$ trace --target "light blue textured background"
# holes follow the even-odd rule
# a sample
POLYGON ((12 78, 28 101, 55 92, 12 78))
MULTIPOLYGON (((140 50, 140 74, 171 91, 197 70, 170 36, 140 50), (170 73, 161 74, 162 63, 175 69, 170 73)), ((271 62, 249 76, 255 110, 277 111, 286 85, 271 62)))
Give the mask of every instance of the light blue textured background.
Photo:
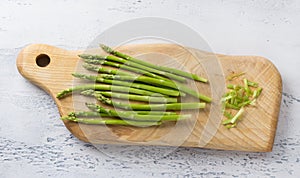
POLYGON ((226 0, 205 1, 189 0, 185 1, 175 0, 162 0, 158 1, 142 0, 113 0, 107 1, 87 0, 67 0, 63 1, 53 0, 0 0, 0 109, 0 177, 147 177, 271 177, 300 177, 300 171, 300 74, 300 2, 296 0, 239 0, 226 0), (267 153, 251 153, 228 151, 222 151, 188 148, 179 148, 165 158, 160 155, 165 148, 153 147, 153 152, 149 154, 145 153, 146 147, 129 146, 119 147, 107 145, 103 148, 109 156, 97 151, 93 146, 79 141, 71 135, 59 119, 59 115, 55 104, 49 96, 20 76, 16 69, 15 60, 19 51, 26 45, 32 43, 45 43, 68 49, 78 49, 86 47, 94 38, 109 27, 122 21, 145 16, 153 16, 169 18, 185 24, 197 31, 208 43, 214 52, 235 55, 257 55, 267 57, 278 67, 283 79, 283 96, 278 125, 273 152, 267 153))

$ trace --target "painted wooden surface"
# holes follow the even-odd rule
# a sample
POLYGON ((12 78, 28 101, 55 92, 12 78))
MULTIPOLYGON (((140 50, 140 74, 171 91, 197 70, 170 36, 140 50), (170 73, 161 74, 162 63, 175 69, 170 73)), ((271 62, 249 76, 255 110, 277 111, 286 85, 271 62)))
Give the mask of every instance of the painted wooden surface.
MULTIPOLYGON (((205 84, 198 82, 194 83, 195 90, 209 96, 213 97, 213 103, 203 110, 189 111, 192 115, 194 119, 178 122, 165 123, 161 126, 144 128, 145 127, 111 126, 94 126, 65 121, 66 127, 77 137, 81 140, 97 144, 127 144, 173 146, 196 147, 232 150, 253 151, 264 152, 272 150, 281 99, 281 92, 282 88, 281 77, 274 65, 268 60, 261 57, 251 56, 235 56, 217 55, 193 49, 188 49, 180 46, 169 44, 139 44, 120 47, 118 50, 133 56, 137 56, 141 55, 144 59, 155 64, 162 65, 167 62, 176 69, 182 67, 186 70, 209 79, 209 84, 205 84), (238 127, 230 130, 221 125, 223 119, 221 111, 220 99, 225 92, 225 88, 228 83, 226 76, 232 75, 232 72, 238 73, 242 71, 246 73, 244 77, 252 81, 258 82, 263 89, 262 96, 258 99, 256 107, 248 107, 238 127), (169 62, 164 58, 170 58, 169 62)), ((17 63, 18 70, 23 76, 49 93, 55 101, 57 105, 61 115, 67 115, 73 111, 87 110, 83 105, 88 101, 81 96, 74 95, 60 100, 56 98, 57 93, 63 90, 81 84, 70 75, 75 72, 82 71, 86 73, 81 66, 82 62, 77 55, 83 53, 82 51, 69 51, 51 46, 35 44, 25 47, 18 56, 17 63), (42 55, 47 55, 50 59, 50 63, 46 66, 39 65, 38 61, 42 55)), ((106 54, 99 50, 98 54, 106 54)))
POLYGON ((119 0, 102 1, 96 0, 85 1, 81 0, 47 0, 43 1, 31 0, 2 0, 0 4, 0 104, 1 111, 0 138, 0 177, 83 177, 167 177, 299 177, 300 173, 300 109, 300 100, 299 61, 300 2, 296 0, 270 0, 266 1, 256 0, 226 0, 206 1, 190 0, 186 1, 176 0, 160 0, 156 1, 144 0, 137 1, 119 0), (282 103, 272 152, 262 153, 254 153, 235 151, 226 151, 181 147, 177 148, 154 146, 127 146, 105 145, 101 148, 97 148, 93 145, 80 141, 69 132, 59 118, 59 112, 53 99, 41 89, 32 84, 21 76, 16 67, 16 58, 21 49, 29 44, 38 43, 50 44, 61 48, 70 50, 85 49, 101 32, 122 21, 144 16, 154 16, 173 19, 189 26, 199 33, 208 43, 213 52, 230 55, 257 55, 266 57, 273 62, 282 75, 283 87, 282 103))

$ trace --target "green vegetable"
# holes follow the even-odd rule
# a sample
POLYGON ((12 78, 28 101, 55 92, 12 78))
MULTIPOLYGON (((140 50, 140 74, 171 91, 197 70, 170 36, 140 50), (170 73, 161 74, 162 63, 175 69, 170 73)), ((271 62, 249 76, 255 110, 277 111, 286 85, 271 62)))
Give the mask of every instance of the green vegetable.
POLYGON ((127 72, 124 72, 119 70, 115 70, 109 69, 102 67, 100 67, 93 65, 85 63, 84 62, 83 66, 85 69, 99 73, 104 73, 116 75, 133 75, 127 72))
POLYGON ((112 91, 125 92, 135 94, 151 96, 155 94, 155 92, 154 92, 143 90, 128 87, 120 86, 105 85, 95 84, 87 84, 85 85, 75 86, 75 87, 64 90, 58 93, 56 97, 59 99, 63 98, 64 97, 73 92, 88 90, 93 90, 108 91, 112 91))
POLYGON ((162 71, 163 71, 181 76, 192 79, 198 81, 207 83, 207 79, 201 77, 194 74, 193 74, 179 70, 172 68, 162 66, 158 66, 132 57, 128 55, 122 53, 118 51, 116 51, 109 47, 105 45, 101 44, 100 47, 106 52, 122 58, 128 61, 134 62, 140 64, 144 66, 162 71))
POLYGON ((233 74, 227 77, 227 80, 230 81, 231 81, 236 78, 241 77, 239 76, 245 75, 245 72, 243 72, 239 73, 233 74))
POLYGON ((158 86, 162 86, 172 88, 180 91, 191 95, 202 100, 206 102, 211 102, 211 98, 201 94, 197 92, 182 84, 172 82, 158 79, 148 77, 144 76, 126 76, 114 75, 102 74, 100 75, 102 78, 114 80, 136 81, 143 82, 143 83, 150 84, 158 86))
POLYGON ((115 107, 124 109, 129 110, 140 110, 144 111, 159 110, 179 110, 194 109, 198 109, 205 108, 205 103, 181 103, 161 104, 131 104, 114 101, 111 100, 98 93, 96 93, 91 90, 87 90, 82 92, 83 95, 94 96, 101 102, 105 104, 111 105, 115 107))
POLYGON ((136 68, 153 73, 164 76, 168 78, 176 80, 181 82, 185 82, 186 81, 183 77, 170 73, 145 66, 142 65, 134 62, 128 61, 124 59, 114 56, 109 55, 109 56, 90 55, 87 54, 81 54, 83 55, 78 55, 82 58, 86 59, 103 60, 107 60, 120 63, 128 66, 136 68))
POLYGON ((235 124, 239 118, 240 118, 244 111, 244 108, 241 108, 236 115, 231 118, 232 119, 228 119, 224 121, 223 120, 223 125, 231 124, 235 124))
POLYGON ((91 103, 86 103, 86 106, 91 110, 100 113, 104 113, 114 117, 119 117, 123 119, 127 119, 139 121, 174 121, 186 119, 191 118, 191 115, 187 114, 183 115, 171 114, 164 114, 160 115, 152 114, 152 112, 149 112, 149 114, 138 114, 134 112, 130 111, 131 112, 125 111, 118 111, 110 109, 107 109, 99 105, 91 103))
MULTIPOLYGON (((98 110, 102 112, 89 111, 86 111, 72 112, 67 116, 74 117, 103 117, 112 116, 116 116, 118 115, 113 115, 109 114, 108 109, 107 111, 104 107, 105 110, 98 110)), ((151 115, 149 116, 156 115, 178 115, 178 114, 174 112, 170 112, 152 111, 117 111, 120 112, 128 114, 146 115, 151 115)), ((99 107, 101 107, 100 105, 99 107)))
MULTIPOLYGON (((226 88, 230 90, 225 94, 224 95, 221 100, 223 104, 224 112, 224 116, 227 117, 227 120, 223 121, 223 125, 228 128, 231 128, 236 126, 238 121, 245 109, 244 108, 250 105, 255 105, 255 103, 259 95, 261 94, 262 88, 258 87, 258 83, 250 81, 244 77, 243 81, 243 85, 238 85, 228 84, 226 88), (231 113, 225 111, 231 109, 236 110, 238 111, 233 117, 231 113), (256 88, 258 88, 257 89, 253 91, 250 87, 256 88)), ((239 75, 234 76, 236 77, 245 74, 243 73, 239 75)))
MULTIPOLYGON (((176 111, 205 108, 206 104, 202 102, 188 103, 181 103, 177 96, 184 96, 188 94, 206 102, 211 102, 211 98, 200 93, 192 89, 184 83, 186 78, 202 82, 207 82, 207 80, 199 76, 176 69, 155 65, 132 57, 114 50, 106 46, 100 45, 104 50, 113 55, 104 56, 85 54, 78 55, 84 62, 83 67, 87 70, 99 73, 98 75, 89 75, 77 73, 71 74, 75 77, 93 82, 94 83, 76 86, 62 91, 57 94, 57 98, 60 99, 74 92, 78 92, 85 96, 90 96, 94 97, 105 105, 109 105, 122 110, 109 109, 97 104, 90 103, 86 103, 87 108, 91 111, 84 111, 72 112, 68 115, 60 119, 86 124, 105 125, 119 125, 143 127, 159 125, 166 121, 177 121, 191 118, 191 114, 178 114, 169 110, 176 111), (146 102, 143 104, 135 104, 131 102, 126 103, 124 100, 146 102), (103 67, 104 65, 110 67, 103 67)), ((243 95, 244 91, 240 90, 226 95, 222 100, 234 108, 238 108, 241 102, 249 102, 243 95)), ((233 127, 240 116, 234 116, 227 114, 230 118, 231 122, 227 124, 227 127, 233 127)), ((249 104, 255 104, 256 99, 261 93, 260 87, 251 94, 254 99, 249 104)), ((250 87, 257 85, 253 82, 247 81, 247 86, 250 87)), ((236 89, 236 85, 231 88, 236 89)))
POLYGON ((262 88, 258 88, 258 89, 253 91, 253 98, 258 98, 262 91, 262 88))
MULTIPOLYGON (((90 80, 95 82, 99 82, 108 84, 115 85, 124 86, 134 88, 141 89, 153 92, 160 93, 165 95, 174 96, 179 96, 180 93, 177 91, 170 89, 162 88, 149 85, 141 84, 137 83, 133 83, 121 81, 108 79, 107 79, 103 77, 102 79, 101 75, 97 76, 88 75, 76 73, 75 73, 71 75, 78 78, 90 80)), ((133 77, 135 76, 130 76, 133 77)))
MULTIPOLYGON (((83 58, 83 59, 86 63, 93 64, 99 64, 114 67, 125 70, 133 72, 154 78, 164 79, 165 80, 169 80, 169 79, 152 73, 147 71, 146 71, 136 68, 121 64, 114 62, 104 60, 92 59, 87 59, 83 58)), ((97 69, 92 69, 95 70, 97 69)), ((129 72, 128 74, 130 74, 129 72)), ((133 73, 132 75, 134 75, 133 73)))
POLYGON ((177 103, 177 98, 165 97, 146 96, 145 96, 129 94, 118 93, 110 92, 100 92, 103 96, 108 97, 120 99, 131 100, 136 101, 140 101, 154 103, 177 103))
POLYGON ((155 121, 157 122, 149 121, 138 121, 128 120, 110 119, 105 120, 107 119, 92 118, 94 119, 88 118, 90 119, 84 118, 78 118, 72 117, 66 116, 68 117, 64 117, 60 118, 63 120, 67 120, 71 121, 85 124, 100 125, 119 125, 132 126, 141 127, 156 126, 161 125, 161 121, 155 121))
POLYGON ((258 87, 258 83, 254 82, 248 80, 248 86, 254 87, 258 87))

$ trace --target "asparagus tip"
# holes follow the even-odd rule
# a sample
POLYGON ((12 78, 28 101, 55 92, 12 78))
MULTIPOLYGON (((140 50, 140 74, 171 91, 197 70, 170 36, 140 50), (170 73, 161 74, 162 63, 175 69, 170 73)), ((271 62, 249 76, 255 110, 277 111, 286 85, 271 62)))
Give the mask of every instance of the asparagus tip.
POLYGON ((112 53, 113 51, 113 49, 108 46, 104 45, 105 44, 100 44, 100 46, 104 51, 108 53, 112 53))
POLYGON ((72 73, 71 75, 75 77, 79 75, 78 73, 72 73))
POLYGON ((64 121, 65 120, 74 121, 76 118, 72 116, 66 116, 59 118, 64 121))
POLYGON ((67 115, 70 117, 76 117, 76 116, 75 112, 72 112, 67 115))
POLYGON ((82 79, 86 79, 86 76, 82 74, 78 73, 72 73, 71 75, 74 77, 82 79))
POLYGON ((86 101, 85 105, 89 108, 92 108, 90 107, 95 106, 95 104, 93 103, 87 103, 86 101))
POLYGON ((63 98, 66 94, 66 92, 64 91, 60 92, 56 95, 57 100, 58 99, 59 99, 63 98))
POLYGON ((86 54, 79 54, 78 56, 81 58, 86 59, 90 57, 90 55, 86 54))
POLYGON ((94 93, 94 90, 85 90, 83 91, 79 94, 86 96, 90 96, 94 95, 95 91, 94 93))

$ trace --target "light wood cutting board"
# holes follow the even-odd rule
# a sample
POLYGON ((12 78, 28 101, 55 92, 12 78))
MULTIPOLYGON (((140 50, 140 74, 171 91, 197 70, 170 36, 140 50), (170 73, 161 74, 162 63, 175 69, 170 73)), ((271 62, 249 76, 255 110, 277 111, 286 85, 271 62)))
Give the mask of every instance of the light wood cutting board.
MULTIPOLYGON (((158 145, 175 146, 194 147, 229 150, 235 150, 259 152, 267 152, 272 150, 277 124, 281 99, 282 86, 281 77, 278 71, 270 61, 262 57, 254 56, 231 56, 215 54, 171 44, 141 44, 137 45, 129 45, 117 48, 120 51, 160 65, 165 65, 177 68, 183 68, 188 71, 201 75, 209 79, 209 84, 198 83, 192 84, 199 92, 213 97, 213 102, 204 109, 194 113, 192 120, 166 123, 160 126, 154 127, 141 128, 125 126, 102 126, 79 124, 68 121, 64 121, 65 126, 77 137, 81 140, 97 144, 125 144, 158 145), (224 127, 221 123, 224 119, 220 111, 220 98, 226 90, 227 81, 225 77, 233 73, 246 72, 244 77, 250 80, 258 82, 263 89, 263 91, 256 104, 256 107, 247 107, 242 119, 238 124, 236 128, 228 129, 224 127)), ((26 47, 20 52, 17 61, 17 67, 20 73, 27 79, 44 90, 52 96, 56 103, 61 115, 66 115, 72 111, 81 109, 84 102, 83 97, 75 95, 59 100, 56 98, 56 94, 60 91, 78 84, 78 79, 74 79, 70 74, 76 71, 84 71, 81 66, 81 60, 77 55, 83 53, 83 51, 70 51, 47 45, 41 44, 34 44, 26 47)), ((104 52, 99 49, 87 52, 104 54, 104 52)), ((238 83, 238 79, 229 83, 238 83)))

